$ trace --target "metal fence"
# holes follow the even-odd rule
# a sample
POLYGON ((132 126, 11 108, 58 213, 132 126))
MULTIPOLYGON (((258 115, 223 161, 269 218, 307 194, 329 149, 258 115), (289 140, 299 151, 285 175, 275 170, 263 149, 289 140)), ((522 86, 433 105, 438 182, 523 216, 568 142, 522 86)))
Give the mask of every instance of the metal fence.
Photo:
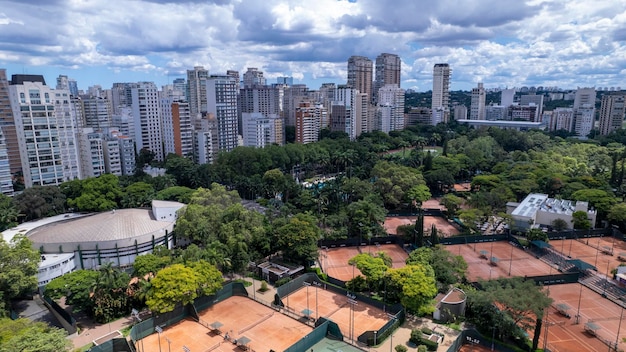
POLYGON ((326 337, 328 331, 329 325, 329 321, 325 321, 317 326, 308 334, 303 337, 295 343, 283 351, 285 352, 299 352, 308 351, 313 346, 326 337))
POLYGON ((61 307, 53 300, 44 294, 40 295, 44 301, 60 316, 65 320, 67 324, 63 324, 66 329, 70 335, 75 333, 77 330, 76 320, 66 311, 61 307))
POLYGON ((130 342, 123 338, 118 338, 109 340, 99 345, 93 347, 88 350, 88 352, 135 352, 135 349, 130 342))
POLYGON ((447 350, 447 352, 457 352, 464 344, 471 345, 479 345, 496 351, 503 352, 523 352, 524 350, 520 348, 514 346, 506 345, 498 341, 492 340, 491 338, 484 336, 474 329, 466 329, 461 332, 457 339, 453 341, 451 345, 447 350))

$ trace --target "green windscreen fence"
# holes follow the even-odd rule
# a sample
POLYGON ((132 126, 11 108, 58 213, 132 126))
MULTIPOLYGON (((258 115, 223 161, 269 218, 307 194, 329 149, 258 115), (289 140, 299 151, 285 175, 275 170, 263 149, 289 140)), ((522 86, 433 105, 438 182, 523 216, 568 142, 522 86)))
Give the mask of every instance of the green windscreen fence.
POLYGON ((126 339, 118 338, 117 339, 113 339, 105 342, 97 346, 95 346, 89 349, 88 352, 135 352, 135 350, 129 342, 126 339))
POLYGON ((327 331, 330 322, 326 321, 316 327, 312 332, 303 337, 284 351, 285 352, 300 352, 307 351, 314 345, 326 337, 327 331))

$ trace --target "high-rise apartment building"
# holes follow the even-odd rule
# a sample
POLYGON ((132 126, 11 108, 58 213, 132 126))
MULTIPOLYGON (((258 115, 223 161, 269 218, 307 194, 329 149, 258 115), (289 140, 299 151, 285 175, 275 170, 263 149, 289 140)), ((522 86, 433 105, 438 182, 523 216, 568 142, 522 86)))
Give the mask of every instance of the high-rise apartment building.
POLYGON ((373 98, 373 63, 369 58, 361 56, 352 56, 348 59, 347 72, 347 85, 354 89, 358 90, 361 93, 366 94, 369 103, 373 98))
POLYGON ((218 122, 214 114, 209 113, 207 114, 203 114, 201 118, 194 120, 194 126, 195 136, 194 140, 195 148, 195 162, 199 164, 211 164, 215 159, 219 151, 218 142, 218 122))
POLYGON ((0 69, 0 124, 5 142, 8 161, 11 175, 12 175, 22 170, 22 166, 15 121, 9 93, 9 82, 7 78, 5 69, 0 69))
POLYGON ((282 119, 276 114, 267 115, 260 113, 242 113, 243 133, 243 145, 252 147, 261 148, 274 144, 283 145, 282 135, 282 119))
POLYGON ((132 105, 132 88, 137 87, 137 83, 113 83, 111 90, 111 97, 112 115, 121 115, 121 110, 132 105))
POLYGON ((295 117, 296 109, 300 104, 300 103, 305 101, 309 101, 308 94, 308 89, 306 85, 302 84, 295 84, 284 89, 283 98, 283 112, 284 124, 287 126, 296 126, 296 115, 295 117))
POLYGON ((542 94, 536 95, 538 94, 529 94, 525 95, 520 96, 520 105, 525 106, 529 106, 534 105, 537 107, 536 111, 536 115, 534 119, 534 121, 539 121, 541 116, 543 112, 543 105, 544 97, 542 94))
POLYGON ((336 89, 332 107, 330 127, 332 131, 336 131, 345 132, 351 140, 356 139, 364 130, 364 128, 367 124, 367 119, 368 115, 367 111, 367 107, 369 103, 368 96, 362 93, 348 85, 344 86, 340 86, 336 89))
POLYGON ((188 89, 185 95, 189 103, 192 116, 194 116, 207 111, 207 103, 206 82, 209 76, 209 71, 202 66, 197 66, 192 70, 187 70, 187 85, 188 89))
POLYGON ((433 116, 433 120, 440 120, 440 122, 449 122, 450 104, 450 95, 449 90, 451 71, 449 64, 445 63, 439 63, 434 65, 433 70, 433 79, 432 100, 431 107, 433 114, 440 111, 442 116, 436 119, 433 116))
POLYGON ((79 92, 78 93, 77 81, 71 78, 70 77, 69 79, 67 75, 59 75, 57 78, 57 82, 56 89, 67 90, 69 91, 72 96, 78 96, 79 92))
POLYGON ((85 127, 90 127, 97 131, 112 126, 112 106, 110 100, 96 97, 91 98, 84 98, 80 99, 82 107, 82 112, 84 124, 85 127))
POLYGON ((515 94, 515 89, 503 89, 501 92, 501 100, 500 105, 508 108, 509 106, 513 105, 515 94))
POLYGON ((373 128, 387 133, 396 130, 401 130, 405 128, 404 115, 404 109, 405 93, 403 89, 394 84, 390 84, 382 86, 378 91, 378 109, 379 117, 377 120, 378 123, 373 128))
POLYGON ((574 101, 574 106, 572 107, 576 110, 577 109, 585 104, 589 104, 590 105, 595 106, 596 94, 595 88, 580 88, 576 90, 574 101))
POLYGON ((574 126, 574 109, 570 108, 556 108, 552 113, 549 124, 549 131, 553 131, 564 130, 571 132, 574 126))
POLYGON ((607 135, 614 131, 622 128, 624 121, 626 110, 625 99, 625 95, 609 95, 607 94, 602 96, 599 121, 599 129, 601 135, 607 135))
POLYGON ((11 172, 10 168, 6 141, 4 137, 3 131, 0 125, 0 194, 3 194, 7 196, 12 196, 14 191, 11 172))
POLYGON ((595 118, 595 105, 588 104, 584 104, 575 109, 574 124, 574 131, 578 137, 587 137, 591 132, 594 126, 595 118))
POLYGON ((293 85, 293 77, 289 77, 279 76, 281 77, 277 77, 277 84, 282 85, 290 86, 293 85))
POLYGON ((134 123, 134 130, 135 134, 134 138, 137 148, 137 152, 145 148, 153 153, 156 160, 163 161, 164 157, 162 141, 162 134, 161 117, 158 90, 156 85, 152 82, 140 82, 131 88, 132 115, 134 123))
MULTIPOLYGON (((454 115, 454 119, 457 120, 463 120, 467 119, 467 117, 468 111, 466 106, 462 104, 459 104, 454 106, 454 111, 453 109, 454 115)), ((437 123, 433 124, 436 125, 436 124, 437 123)), ((443 121, 438 121, 441 122, 443 121)))
POLYGON ((184 157, 190 156, 194 154, 193 129, 193 124, 189 104, 184 101, 180 101, 176 98, 161 98, 160 103, 161 118, 163 131, 163 145, 165 155, 174 154, 184 157))
POLYGON ((472 89, 471 94, 471 98, 470 115, 469 120, 485 120, 485 112, 486 94, 482 83, 478 83, 477 87, 472 89))
POLYGON ((107 172, 106 171, 104 152, 104 146, 105 142, 102 133, 96 131, 92 128, 83 128, 80 134, 80 137, 78 141, 80 153, 81 168, 83 169, 83 174, 85 178, 92 177, 97 177, 107 172))
POLYGON ((374 94, 376 99, 378 100, 378 90, 386 85, 393 85, 400 88, 401 78, 401 60, 399 56, 395 54, 386 53, 382 53, 375 59, 375 73, 374 94))
POLYGON ((316 142, 319 140, 319 134, 322 127, 322 121, 328 121, 328 110, 321 104, 313 104, 309 102, 301 102, 296 110, 296 138, 295 136, 296 143, 306 144, 316 142))
POLYGON ((45 84, 44 76, 36 75, 13 75, 9 89, 9 93, 15 121, 25 187, 31 187, 35 185, 57 185, 63 182, 81 177, 76 138, 77 133, 75 124, 76 114, 70 98, 70 90, 54 90, 45 84))
POLYGON ((272 115, 276 115, 280 116, 282 112, 281 109, 283 93, 282 87, 276 86, 255 86, 253 87, 245 87, 240 90, 240 111, 243 113, 261 113, 267 116, 272 115))
POLYGON ((263 75, 263 72, 258 70, 258 68, 252 68, 247 68, 247 71, 243 74, 243 78, 244 88, 250 88, 260 86, 266 86, 266 81, 263 75))
POLYGON ((238 95, 239 93, 238 84, 233 77, 225 76, 211 76, 206 82, 206 89, 208 113, 213 114, 217 121, 217 131, 218 147, 219 151, 230 151, 238 146, 239 129, 238 124, 238 95))

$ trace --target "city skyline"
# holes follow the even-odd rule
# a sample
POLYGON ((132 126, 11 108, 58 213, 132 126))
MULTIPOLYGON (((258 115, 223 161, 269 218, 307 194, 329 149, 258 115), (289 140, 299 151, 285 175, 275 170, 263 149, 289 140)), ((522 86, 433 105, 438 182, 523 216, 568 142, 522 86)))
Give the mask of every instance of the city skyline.
POLYGON ((227 70, 245 71, 247 67, 256 67, 263 72, 268 82, 275 82, 278 76, 294 76, 294 83, 304 83, 315 89, 324 82, 345 83, 347 74, 346 60, 355 54, 373 60, 381 53, 395 53, 402 59, 401 88, 428 91, 432 86, 432 68, 435 63, 447 62, 454 71, 451 81, 451 90, 469 90, 484 81, 485 87, 556 86, 568 89, 584 86, 608 87, 623 86, 626 62, 626 0, 556 2, 540 0, 420 3, 412 1, 394 2, 394 6, 370 0, 324 0, 304 5, 296 1, 249 1, 221 0, 208 3, 197 1, 138 0, 130 2, 108 1, 33 1, 26 3, 9 0, 0 0, 0 67, 5 67, 10 74, 43 74, 49 81, 61 74, 77 79, 80 90, 99 83, 106 89, 114 82, 154 81, 159 87, 185 75, 187 70, 202 64, 212 74, 225 74, 227 70))

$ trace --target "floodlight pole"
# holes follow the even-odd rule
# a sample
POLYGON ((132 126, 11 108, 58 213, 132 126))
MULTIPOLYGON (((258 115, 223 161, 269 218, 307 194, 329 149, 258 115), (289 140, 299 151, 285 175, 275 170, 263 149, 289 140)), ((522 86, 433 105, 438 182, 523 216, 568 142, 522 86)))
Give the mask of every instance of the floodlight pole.
POLYGON ((618 329, 616 337, 615 346, 615 351, 618 351, 619 336, 621 328, 621 326, 624 309, 622 306, 621 310, 619 322, 618 329))
POLYGON ((159 351, 160 352, 161 352, 161 334, 163 331, 161 327, 157 325, 155 328, 156 332, 157 330, 158 335, 159 351))
POLYGON ((512 258, 514 247, 515 246, 511 245, 511 250, 510 261, 509 272, 509 276, 511 276, 512 266, 513 256, 512 258))
POLYGON ((307 310, 307 318, 311 317, 310 316, 309 303, 309 298, 308 289, 311 284, 305 281, 304 283, 303 281, 303 285, 306 286, 306 292, 307 310))
POLYGON ((579 323, 580 315, 580 308, 581 304, 582 292, 583 286, 581 282, 580 284, 580 288, 578 304, 578 309, 576 317, 576 322, 574 323, 578 324, 579 323))
POLYGON ((168 352, 171 352, 171 340, 166 336, 164 337, 168 343, 168 352))

